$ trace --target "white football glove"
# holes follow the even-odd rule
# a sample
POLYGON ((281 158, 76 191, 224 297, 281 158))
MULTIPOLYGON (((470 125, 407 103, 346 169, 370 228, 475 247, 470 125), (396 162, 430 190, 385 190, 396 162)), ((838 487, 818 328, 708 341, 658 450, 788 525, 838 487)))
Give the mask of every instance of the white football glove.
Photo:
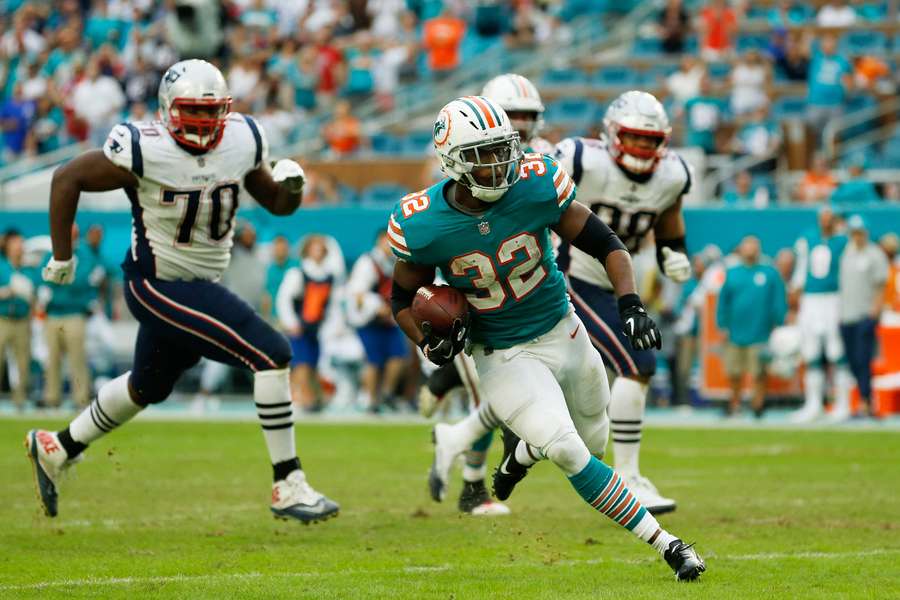
POLYGON ((672 250, 671 248, 663 246, 662 250, 663 258, 663 272, 665 276, 677 283, 683 283, 687 281, 691 278, 692 270, 690 262, 686 254, 672 250))
POLYGON ((52 283, 64 285, 71 284, 74 279, 77 262, 74 257, 67 260, 57 260, 51 257, 50 262, 42 269, 42 277, 44 281, 52 283))
POLYGON ((10 277, 8 286, 14 296, 16 296, 26 300, 30 300, 34 291, 34 286, 31 280, 26 276, 19 273, 13 273, 10 277))
POLYGON ((299 194, 302 190, 305 183, 305 174, 303 168, 296 162, 290 159, 282 159, 277 161, 272 169, 272 177, 274 181, 282 185, 292 194, 299 194))

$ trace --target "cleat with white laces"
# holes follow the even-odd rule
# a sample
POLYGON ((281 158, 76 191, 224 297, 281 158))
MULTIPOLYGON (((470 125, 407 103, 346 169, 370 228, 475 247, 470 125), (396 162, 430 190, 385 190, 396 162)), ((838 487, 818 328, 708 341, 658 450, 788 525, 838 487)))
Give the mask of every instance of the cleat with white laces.
POLYGON ((466 450, 465 446, 458 443, 454 438, 454 431, 453 426, 439 422, 432 430, 432 440, 434 447, 434 459, 428 477, 428 485, 431 498, 436 502, 442 502, 446 495, 449 477, 449 472, 455 459, 466 450))
POLYGON ((645 477, 639 474, 621 475, 624 482, 628 488, 645 509, 652 515, 659 515, 675 511, 677 506, 676 501, 672 499, 661 496, 654 484, 645 477))
POLYGON ((44 430, 31 430, 26 434, 25 443, 28 457, 32 463, 35 485, 38 497, 44 512, 49 517, 55 517, 58 513, 58 493, 57 486, 62 473, 83 458, 83 454, 79 454, 75 459, 69 460, 65 451, 59 441, 56 433, 44 430))
POLYGON ((483 480, 474 482, 465 481, 459 500, 458 507, 461 512, 475 516, 498 516, 507 515, 511 513, 510 509, 504 504, 492 500, 486 488, 483 480))
POLYGON ((698 578, 702 572, 706 569, 705 563, 693 547, 695 544, 685 544, 681 539, 674 539, 669 545, 664 554, 664 558, 669 566, 674 570, 676 579, 680 581, 692 581, 698 578))
POLYGON ((275 517, 284 520, 296 519, 305 524, 326 520, 337 515, 339 511, 339 505, 312 488, 307 481, 305 473, 301 470, 295 470, 288 475, 286 479, 275 482, 272 489, 272 502, 270 509, 275 517))

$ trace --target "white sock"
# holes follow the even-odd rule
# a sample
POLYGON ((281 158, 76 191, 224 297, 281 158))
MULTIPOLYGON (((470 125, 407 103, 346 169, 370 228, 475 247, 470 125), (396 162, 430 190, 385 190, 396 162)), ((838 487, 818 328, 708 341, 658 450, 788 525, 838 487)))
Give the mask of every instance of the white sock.
POLYGON ((611 387, 611 398, 608 412, 610 420, 613 443, 615 466, 615 470, 624 476, 637 475, 639 471, 639 455, 642 432, 642 422, 648 385, 619 375, 611 387))
POLYGON ((89 444, 131 419, 144 408, 132 401, 128 384, 130 371, 109 381, 100 388, 96 399, 69 424, 69 432, 73 440, 85 444, 89 444))
POLYGON ((820 368, 808 368, 804 375, 804 388, 805 402, 802 410, 809 411, 821 412, 823 404, 823 400, 825 384, 825 376, 824 371, 820 368))
POLYGON ((531 446, 522 440, 520 440, 515 451, 515 459, 521 466, 529 467, 546 458, 541 451, 533 446, 531 446))
POLYGON ((500 426, 500 423, 487 404, 481 404, 478 409, 472 412, 460 421, 451 426, 452 435, 455 442, 460 448, 469 449, 476 441, 489 432, 500 426))
POLYGON ((466 464, 463 469, 462 475, 465 482, 471 482, 484 481, 487 474, 487 467, 484 463, 477 467, 473 467, 466 464))
POLYGON ((296 454, 288 369, 273 369, 254 373, 254 385, 253 396, 258 416, 263 432, 271 461, 273 465, 296 458, 296 454))
POLYGON ((648 543, 662 555, 668 547, 671 542, 677 538, 662 528, 654 517, 647 511, 644 516, 633 529, 632 532, 641 539, 648 543))
POLYGON ((835 410, 839 412, 850 412, 850 396, 852 388, 855 382, 853 377, 849 370, 846 366, 841 365, 836 368, 834 376, 835 392, 835 410))

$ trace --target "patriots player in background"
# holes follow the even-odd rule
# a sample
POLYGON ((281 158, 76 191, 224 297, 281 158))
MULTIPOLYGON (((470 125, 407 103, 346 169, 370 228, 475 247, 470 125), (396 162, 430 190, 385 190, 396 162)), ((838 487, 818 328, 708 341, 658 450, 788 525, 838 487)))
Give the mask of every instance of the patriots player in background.
POLYGON ((839 291, 840 258, 848 242, 847 236, 838 231, 835 215, 829 207, 823 207, 817 214, 818 226, 803 234, 795 244, 796 263, 790 284, 791 293, 800 295, 798 322, 802 337, 801 352, 805 366, 804 381, 804 406, 790 417, 795 422, 804 423, 812 421, 822 416, 826 384, 825 359, 834 366, 834 408, 829 420, 842 421, 850 417, 850 394, 854 379, 849 370, 839 327, 840 314, 839 291))
MULTIPOLYGON (((612 102, 603 119, 606 135, 604 140, 572 138, 561 141, 554 154, 579 187, 579 201, 617 233, 630 253, 636 252, 647 235, 654 232, 657 261, 662 272, 676 283, 685 283, 692 274, 685 247, 686 230, 682 213, 682 198, 691 188, 691 173, 686 163, 667 146, 671 129, 664 109, 655 97, 646 92, 628 91, 612 102)), ((559 264, 568 274, 570 295, 577 313, 587 328, 592 342, 615 373, 609 410, 616 469, 649 512, 659 514, 675 510, 676 502, 660 495, 656 488, 639 470, 639 454, 645 405, 649 381, 655 370, 655 357, 650 348, 635 349, 629 343, 617 310, 613 283, 602 264, 576 247, 562 245, 559 264)))
POLYGON ((25 439, 44 512, 52 518, 57 514, 59 474, 80 459, 88 445, 134 417, 149 405, 164 401, 183 372, 205 357, 254 372, 254 400, 273 468, 272 511, 276 517, 296 519, 306 523, 337 515, 338 505, 310 487, 296 453, 288 371, 291 353, 287 340, 233 293, 216 283, 229 262, 239 193, 242 187, 273 215, 291 215, 301 202, 305 174, 298 163, 283 158, 269 171, 265 134, 252 117, 230 112, 231 99, 221 71, 204 60, 185 60, 174 65, 165 72, 159 87, 160 121, 126 122, 114 127, 102 149, 85 152, 54 172, 50 195, 50 222, 53 256, 43 271, 43 280, 59 284, 71 283, 77 266, 72 256, 71 232, 80 193, 124 189, 132 208, 132 243, 123 263, 126 302, 139 324, 132 370, 106 383, 90 406, 59 432, 32 429, 25 439))
POLYGON ((568 300, 564 277, 556 265, 550 239, 550 229, 605 265, 616 292, 618 306, 631 344, 645 349, 662 344, 658 329, 646 313, 636 292, 630 256, 612 230, 581 204, 575 203, 575 183, 552 157, 521 153, 519 139, 502 107, 485 97, 469 96, 452 101, 441 110, 433 128, 434 148, 448 177, 425 190, 404 197, 389 216, 390 245, 398 258, 393 275, 392 310, 405 333, 435 365, 445 364, 462 351, 470 332, 471 355, 476 363, 485 403, 494 416, 522 439, 504 445, 504 457, 494 476, 494 493, 503 501, 535 461, 546 458, 558 466, 584 500, 655 548, 681 580, 696 579, 706 567, 694 549, 660 527, 629 490, 620 476, 602 462, 609 430, 606 412, 609 390, 604 365, 568 300), (439 336, 426 321, 420 330, 409 309, 417 289, 434 281, 437 267, 450 285, 465 293, 473 313, 467 324, 457 319, 451 331, 439 336))

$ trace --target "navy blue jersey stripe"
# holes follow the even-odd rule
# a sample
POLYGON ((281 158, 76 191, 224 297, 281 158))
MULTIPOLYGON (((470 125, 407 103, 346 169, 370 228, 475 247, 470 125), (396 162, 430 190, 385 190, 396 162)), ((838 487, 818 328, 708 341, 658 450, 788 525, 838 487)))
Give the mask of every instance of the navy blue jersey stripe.
POLYGON ((136 267, 137 273, 144 277, 156 278, 155 258, 147 236, 146 228, 143 219, 143 209, 140 204, 137 192, 134 188, 125 188, 125 192, 131 204, 133 225, 135 236, 135 253, 137 257, 136 262, 130 248, 123 266, 126 273, 133 274, 135 270, 131 267, 136 267))
POLYGON ((582 158, 584 146, 582 141, 579 137, 574 139, 575 148, 573 158, 573 170, 572 177, 576 185, 580 185, 583 174, 582 158))
POLYGON ((477 118, 482 130, 486 129, 485 123, 481 115, 479 110, 475 104, 468 100, 462 99, 461 101, 471 107, 474 113, 477 118))
POLYGON ((262 146, 262 138, 257 125, 253 118, 246 115, 242 115, 251 131, 255 141, 256 147, 254 166, 258 167, 262 160, 263 147, 262 146))
POLYGON ((140 143, 140 132, 137 127, 130 123, 124 123, 124 126, 128 128, 131 134, 132 171, 137 177, 142 178, 144 174, 142 153, 140 143))
POLYGON ((677 159, 678 158, 685 170, 687 180, 685 185, 681 193, 682 195, 686 194, 690 191, 692 184, 692 180, 689 168, 685 162, 680 156, 681 155, 676 154, 677 159))

